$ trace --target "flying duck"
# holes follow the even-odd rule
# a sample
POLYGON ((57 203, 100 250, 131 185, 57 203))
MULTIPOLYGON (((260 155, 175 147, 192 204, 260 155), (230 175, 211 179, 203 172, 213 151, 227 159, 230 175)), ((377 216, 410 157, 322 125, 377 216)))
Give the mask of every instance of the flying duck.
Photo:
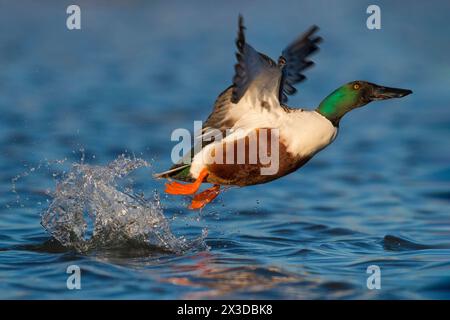
POLYGON ((337 135, 341 118, 350 111, 363 106, 373 101, 404 97, 412 93, 411 90, 387 87, 364 81, 352 81, 338 88, 330 94, 313 110, 293 108, 287 106, 287 96, 296 93, 295 84, 305 80, 303 72, 315 64, 308 58, 318 50, 318 44, 323 40, 317 35, 318 27, 313 26, 283 50, 277 62, 257 51, 245 41, 243 18, 239 15, 235 72, 232 84, 218 96, 212 112, 204 123, 199 136, 202 137, 199 148, 195 148, 169 170, 155 175, 155 177, 179 180, 187 183, 172 181, 166 184, 165 192, 174 195, 193 195, 189 209, 200 209, 217 197, 221 185, 244 186, 265 183, 284 176, 297 170, 310 160, 313 156, 333 142, 337 135), (258 158, 263 145, 266 153, 270 155, 273 147, 277 147, 276 170, 262 172, 271 166, 274 159, 269 163, 258 158), (214 186, 198 193, 201 183, 210 183, 214 186), (241 159, 236 154, 240 145, 245 154, 241 159), (256 137, 256 148, 252 148, 251 139, 256 137), (216 161, 221 158, 232 161, 216 161), (223 134, 219 139, 217 133, 223 134))

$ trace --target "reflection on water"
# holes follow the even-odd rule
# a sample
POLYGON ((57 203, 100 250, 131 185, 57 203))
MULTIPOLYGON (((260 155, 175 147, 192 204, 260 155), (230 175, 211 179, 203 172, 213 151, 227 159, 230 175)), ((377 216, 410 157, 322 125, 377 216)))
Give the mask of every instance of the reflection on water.
POLYGON ((295 274, 290 274, 277 267, 265 267, 248 265, 239 267, 225 268, 219 265, 215 266, 213 261, 210 259, 205 261, 201 260, 195 265, 182 268, 174 268, 176 276, 164 278, 163 281, 180 286, 184 286, 200 290, 185 295, 181 298, 188 299, 205 299, 231 297, 235 294, 245 293, 243 292, 257 293, 263 291, 269 291, 280 284, 300 282, 299 276, 295 274), (180 275, 195 271, 195 275, 188 277, 180 275))
POLYGON ((80 1, 83 15, 81 32, 68 32, 61 16, 66 10, 59 2, 28 3, 24 12, 22 3, 7 2, 0 11, 0 37, 0 191, 0 298, 140 298, 252 298, 273 299, 450 298, 450 153, 447 147, 450 127, 450 86, 447 36, 449 4, 445 0, 431 4, 409 3, 407 12, 402 4, 381 1, 383 23, 381 31, 367 31, 365 7, 355 0, 344 4, 325 1, 284 1, 281 12, 279 2, 207 2, 197 5, 177 0, 170 3, 144 2, 125 3, 80 1), (337 140, 298 172, 266 185, 229 189, 201 213, 185 210, 187 200, 165 195, 153 200, 153 192, 163 190, 163 182, 151 179, 151 173, 161 171, 170 165, 171 131, 179 127, 192 128, 192 121, 205 119, 217 94, 230 83, 235 60, 233 42, 236 32, 236 16, 241 11, 247 19, 248 38, 255 47, 276 58, 281 48, 311 24, 319 24, 324 41, 321 52, 315 56, 316 65, 290 102, 293 106, 312 107, 339 85, 358 78, 392 86, 411 88, 415 93, 402 100, 375 103, 354 111, 343 120, 337 140), (66 290, 67 266, 77 264, 82 270, 82 291, 66 290), (381 268, 381 290, 367 290, 367 269, 372 264, 381 268), (79 150, 84 149, 82 164, 79 150))

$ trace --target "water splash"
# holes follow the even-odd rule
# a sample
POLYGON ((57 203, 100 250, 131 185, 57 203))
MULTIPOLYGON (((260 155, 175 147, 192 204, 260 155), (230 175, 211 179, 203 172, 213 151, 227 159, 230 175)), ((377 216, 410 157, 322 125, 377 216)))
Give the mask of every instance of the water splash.
MULTIPOLYGON (((52 171, 51 174, 53 180, 59 179, 66 172, 56 172, 53 170, 55 166, 59 166, 64 164, 68 160, 65 158, 61 160, 48 160, 46 159, 41 161, 36 165, 24 165, 28 168, 19 174, 18 174, 11 179, 11 191, 15 196, 15 201, 6 204, 6 207, 9 208, 14 205, 23 208, 26 206, 23 200, 29 201, 28 195, 25 199, 22 199, 19 191, 17 185, 20 181, 45 170, 52 171)), ((47 196, 51 196, 51 189, 46 189, 43 193, 47 195, 47 196)), ((41 205, 42 203, 38 201, 37 205, 41 205)))
POLYGON ((183 237, 177 237, 172 233, 168 222, 163 213, 157 192, 152 200, 148 200, 141 195, 135 194, 131 188, 124 190, 118 187, 117 182, 136 169, 149 166, 147 162, 141 159, 131 159, 124 156, 120 156, 106 166, 95 166, 82 163, 73 165, 71 169, 57 185, 52 201, 42 216, 41 224, 48 232, 64 246, 73 248, 81 252, 97 248, 112 247, 124 247, 130 244, 141 244, 161 250, 180 253, 193 248, 205 248, 204 238, 206 237, 206 231, 198 238, 190 241, 183 237))

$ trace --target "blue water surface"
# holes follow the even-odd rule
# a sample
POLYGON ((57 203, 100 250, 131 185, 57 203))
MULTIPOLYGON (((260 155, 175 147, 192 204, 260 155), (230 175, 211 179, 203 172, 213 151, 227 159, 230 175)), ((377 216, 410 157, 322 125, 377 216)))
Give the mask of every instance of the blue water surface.
POLYGON ((82 30, 69 31, 66 27, 66 9, 73 1, 0 1, 0 234, 0 299, 191 299, 195 298, 312 299, 450 299, 450 59, 450 3, 446 1, 421 2, 377 1, 382 11, 382 30, 367 30, 366 23, 368 1, 76 1, 82 12, 82 30), (414 90, 414 94, 403 99, 373 103, 344 117, 337 140, 299 171, 268 184, 227 191, 200 213, 186 210, 187 199, 161 195, 161 204, 175 234, 192 240, 207 228, 206 248, 194 248, 180 254, 133 247, 117 249, 99 249, 81 253, 58 245, 39 223, 49 204, 56 184, 75 162, 104 166, 123 153, 149 161, 153 165, 133 172, 133 189, 150 198, 155 190, 163 192, 163 182, 152 179, 151 174, 171 166, 172 132, 175 128, 193 129, 193 120, 205 120, 218 93, 228 86, 232 78, 238 13, 244 14, 249 43, 275 59, 289 42, 313 23, 319 25, 324 42, 315 58, 316 66, 307 72, 308 80, 298 86, 298 94, 288 101, 293 106, 312 108, 340 84, 359 79, 414 90), (67 290, 67 266, 78 265, 82 271, 81 290, 67 290), (373 264, 381 268, 381 290, 368 290, 366 269, 373 264))

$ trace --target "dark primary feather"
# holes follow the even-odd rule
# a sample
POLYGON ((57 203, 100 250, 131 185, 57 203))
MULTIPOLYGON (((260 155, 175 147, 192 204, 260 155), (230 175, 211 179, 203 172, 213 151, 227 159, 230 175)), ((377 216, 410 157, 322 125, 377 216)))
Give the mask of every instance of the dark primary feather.
POLYGON ((238 35, 236 40, 236 44, 238 51, 236 54, 237 63, 235 66, 235 74, 233 78, 233 83, 234 87, 232 91, 232 96, 231 100, 233 103, 237 103, 243 95, 248 87, 249 83, 249 77, 248 73, 246 69, 245 52, 245 46, 246 46, 244 33, 245 27, 243 24, 243 17, 239 14, 238 25, 238 35))
POLYGON ((308 60, 309 56, 318 50, 318 45, 323 39, 314 34, 320 29, 316 26, 312 26, 309 30, 302 35, 296 40, 283 50, 282 55, 279 59, 278 65, 282 68, 282 78, 280 88, 280 93, 279 98, 281 103, 287 103, 287 95, 291 95, 295 94, 297 90, 293 86, 307 78, 301 73, 308 68, 314 65, 313 61, 308 60))
POLYGON ((243 18, 240 14, 239 18, 238 29, 238 35, 236 41, 236 45, 238 50, 236 54, 237 62, 235 66, 235 74, 233 78, 233 90, 231 100, 232 103, 238 103, 254 81, 258 81, 261 83, 270 83, 272 82, 278 84, 278 80, 281 75, 280 70, 275 62, 268 56, 258 52, 246 42, 245 36, 244 32, 245 28, 243 24, 243 18))

